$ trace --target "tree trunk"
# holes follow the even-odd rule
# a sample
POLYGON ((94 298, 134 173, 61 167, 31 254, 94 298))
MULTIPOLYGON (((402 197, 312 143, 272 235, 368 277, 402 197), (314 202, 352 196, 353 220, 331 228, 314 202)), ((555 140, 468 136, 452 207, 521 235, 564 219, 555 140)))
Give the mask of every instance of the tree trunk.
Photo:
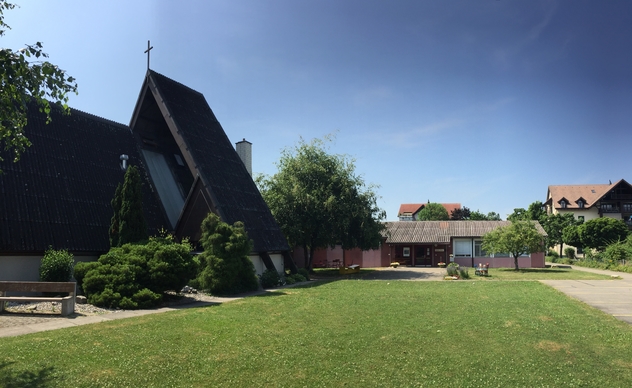
POLYGON ((515 267, 515 271, 519 271, 518 258, 521 255, 514 255, 514 261, 515 267))
POLYGON ((563 256, 563 247, 564 243, 562 243, 564 242, 560 243, 560 250, 559 257, 562 258, 563 256))
POLYGON ((304 261, 304 266, 310 273, 313 272, 312 266, 311 259, 309 256, 309 251, 307 245, 303 245, 304 261))

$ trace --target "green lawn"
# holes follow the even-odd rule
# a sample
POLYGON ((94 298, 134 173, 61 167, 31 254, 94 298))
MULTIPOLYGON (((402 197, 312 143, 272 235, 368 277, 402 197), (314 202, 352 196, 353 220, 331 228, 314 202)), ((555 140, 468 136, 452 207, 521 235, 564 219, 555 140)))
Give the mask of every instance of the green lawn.
POLYGON ((429 282, 341 280, 282 290, 263 296, 244 299, 218 306, 185 310, 10 338, 0 338, 0 386, 79 387, 103 386, 214 387, 329 387, 490 386, 515 387, 555 386, 632 387, 632 327, 566 296, 538 282, 471 281, 429 282))
POLYGON ((494 280, 612 280, 611 276, 599 274, 566 268, 528 268, 517 270, 506 268, 489 268, 489 277, 480 277, 474 275, 474 269, 470 267, 469 271, 471 278, 494 280))

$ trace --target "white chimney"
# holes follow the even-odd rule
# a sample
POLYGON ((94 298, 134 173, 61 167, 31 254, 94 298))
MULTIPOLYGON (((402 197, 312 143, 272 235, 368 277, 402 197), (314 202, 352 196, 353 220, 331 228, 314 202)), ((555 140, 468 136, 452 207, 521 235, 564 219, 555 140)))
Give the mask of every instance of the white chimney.
POLYGON ((236 151, 250 175, 252 176, 252 143, 248 142, 245 138, 241 141, 236 143, 236 151))

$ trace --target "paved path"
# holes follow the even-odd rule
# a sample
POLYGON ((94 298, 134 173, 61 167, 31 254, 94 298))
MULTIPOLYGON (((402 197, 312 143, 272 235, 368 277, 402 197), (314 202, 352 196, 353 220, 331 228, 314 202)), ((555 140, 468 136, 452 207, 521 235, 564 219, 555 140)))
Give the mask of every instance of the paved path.
POLYGON ((569 266, 575 270, 597 273, 612 276, 617 276, 621 278, 617 280, 542 280, 541 282, 550 286, 562 292, 571 297, 581 301, 627 323, 632 324, 632 274, 574 266, 569 266))

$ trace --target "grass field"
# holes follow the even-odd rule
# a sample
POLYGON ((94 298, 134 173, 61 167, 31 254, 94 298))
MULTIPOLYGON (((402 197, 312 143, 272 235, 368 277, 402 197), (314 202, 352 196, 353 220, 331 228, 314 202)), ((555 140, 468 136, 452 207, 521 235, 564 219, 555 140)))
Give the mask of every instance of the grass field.
POLYGON ((168 387, 256 387, 326 387, 482 386, 555 386, 632 387, 632 327, 566 296, 538 282, 483 282, 479 281, 425 282, 342 280, 283 290, 266 295, 210 307, 190 309, 9 338, 0 338, 0 385, 10 387, 136 387, 145 386, 168 387))

